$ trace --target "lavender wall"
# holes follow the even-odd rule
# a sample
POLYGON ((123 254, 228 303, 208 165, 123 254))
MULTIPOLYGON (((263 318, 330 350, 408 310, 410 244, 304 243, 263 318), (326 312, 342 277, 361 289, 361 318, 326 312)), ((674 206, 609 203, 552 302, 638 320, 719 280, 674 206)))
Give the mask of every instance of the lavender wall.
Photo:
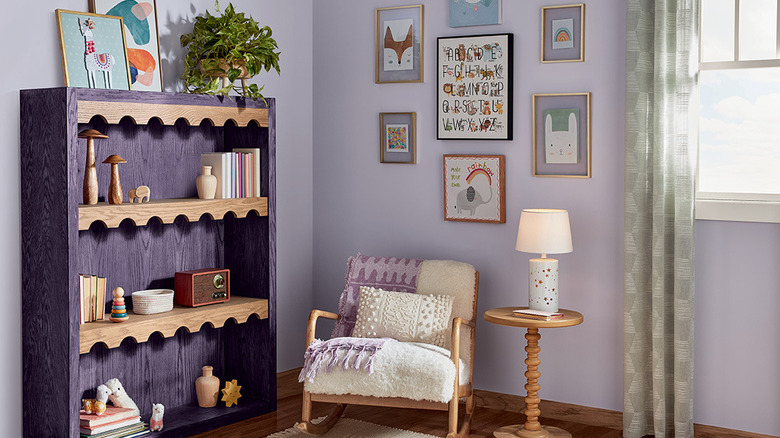
MULTIPOLYGON (((313 192, 312 151, 312 0, 231 0, 237 9, 248 12, 262 23, 270 25, 282 49, 282 75, 263 74, 257 82, 267 85, 263 93, 277 98, 278 252, 277 276, 278 284, 278 369, 283 370, 299 366, 307 314, 312 305, 312 196, 313 192)), ((87 0, 41 0, 10 3, 0 15, 0 28, 5 39, 19 43, 5 51, 13 56, 17 69, 8 68, 0 69, 0 140, 3 145, 5 167, 0 174, 0 202, 4 207, 0 212, 0 240, 4 249, 0 261, 0 275, 8 292, 0 309, 0 353, 7 359, 0 362, 0 375, 9 376, 0 397, 0 421, 3 425, 3 436, 21 436, 21 298, 20 257, 19 89, 63 86, 63 80, 54 10, 58 8, 72 10, 87 10, 87 0)), ((184 52, 178 43, 180 34, 191 31, 193 18, 208 9, 213 12, 213 0, 195 0, 187 2, 157 1, 165 91, 179 91, 184 52)))
MULTIPOLYGON (((520 210, 529 207, 565 208, 570 211, 575 252, 561 255, 560 306, 582 311, 586 321, 576 328, 542 330, 542 398, 622 411, 622 319, 623 163, 625 12, 623 2, 588 1, 586 13, 586 63, 540 64, 540 7, 550 2, 504 0, 504 25, 454 29, 447 26, 448 1, 425 1, 425 83, 401 84, 374 84, 374 8, 409 4, 401 0, 315 1, 314 92, 314 185, 314 301, 319 308, 336 310, 347 257, 359 251, 366 254, 455 259, 471 263, 481 272, 479 314, 492 307, 527 304, 527 270, 529 255, 513 250, 520 210), (437 141, 435 110, 436 37, 512 31, 515 35, 514 141, 437 141), (531 94, 535 93, 592 91, 593 179, 535 178, 531 176, 531 94), (502 225, 446 222, 442 219, 442 155, 451 153, 485 153, 506 155, 507 223, 502 225), (393 111, 417 111, 418 165, 379 164, 378 113, 393 111)), ((480 316, 478 325, 475 384, 478 388, 516 394, 524 394, 521 366, 525 357, 523 331, 486 323, 480 316)))

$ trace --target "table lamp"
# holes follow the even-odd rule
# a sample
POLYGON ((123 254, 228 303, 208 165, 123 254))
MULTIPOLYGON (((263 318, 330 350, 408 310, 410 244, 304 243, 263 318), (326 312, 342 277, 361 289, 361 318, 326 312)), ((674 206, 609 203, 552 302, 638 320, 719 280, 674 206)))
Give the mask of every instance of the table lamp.
POLYGON ((547 258, 547 254, 569 253, 573 251, 568 211, 557 209, 523 209, 520 218, 516 246, 517 251, 541 254, 541 258, 532 258, 529 262, 529 309, 554 312, 558 311, 558 259, 547 258))

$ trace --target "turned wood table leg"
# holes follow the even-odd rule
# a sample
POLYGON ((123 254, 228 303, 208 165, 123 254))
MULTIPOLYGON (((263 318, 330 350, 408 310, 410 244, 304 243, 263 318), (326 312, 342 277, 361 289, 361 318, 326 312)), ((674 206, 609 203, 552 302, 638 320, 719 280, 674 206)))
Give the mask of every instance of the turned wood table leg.
POLYGON ((525 336, 527 343, 525 350, 527 354, 525 361, 527 368, 525 374, 527 381, 525 387, 527 394, 525 399, 526 407, 525 411, 526 421, 524 425, 515 425, 503 427, 493 432, 496 438, 511 438, 515 437, 530 438, 545 438, 552 437, 571 438, 571 434, 559 428, 547 426, 543 427, 538 420, 541 414, 539 406, 540 400, 539 393, 540 387, 538 380, 540 376, 539 367, 540 363, 539 354, 541 350, 539 346, 540 335, 538 328, 528 328, 525 336))

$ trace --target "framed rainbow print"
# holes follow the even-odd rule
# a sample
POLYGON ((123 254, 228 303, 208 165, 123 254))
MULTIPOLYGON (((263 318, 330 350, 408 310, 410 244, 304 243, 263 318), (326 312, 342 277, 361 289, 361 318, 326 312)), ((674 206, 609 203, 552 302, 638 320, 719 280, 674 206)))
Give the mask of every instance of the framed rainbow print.
POLYGON ((566 62, 584 62, 584 38, 585 4, 573 4, 571 5, 551 6, 542 8, 541 58, 541 63, 566 62))
POLYGON ((376 9, 375 83, 423 82, 423 40, 424 6, 420 5, 380 8, 376 9))
POLYGON ((157 20, 156 1, 126 0, 89 0, 90 12, 122 17, 126 36, 127 54, 129 62, 132 90, 155 91, 163 91, 163 81, 160 63, 160 52, 157 20))
POLYGON ((416 164, 416 113, 412 112, 396 112, 394 113, 380 113, 380 163, 416 164))
POLYGON ((444 219, 448 221, 482 222, 487 223, 505 223, 506 214, 505 195, 505 160, 503 155, 443 155, 443 165, 444 219))

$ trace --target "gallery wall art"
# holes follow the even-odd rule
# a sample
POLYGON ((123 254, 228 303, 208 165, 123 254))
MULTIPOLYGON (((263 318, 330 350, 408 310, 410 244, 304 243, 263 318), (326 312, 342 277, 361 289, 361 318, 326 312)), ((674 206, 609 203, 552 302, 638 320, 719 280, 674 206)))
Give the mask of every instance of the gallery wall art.
POLYGON ((437 59, 437 139, 491 140, 512 140, 512 34, 445 37, 438 38, 437 59))
POLYGON ((533 128, 533 176, 591 178, 590 114, 591 94, 587 92, 580 93, 562 93, 534 94, 532 98, 533 128))
POLYGON ((128 60, 129 60, 131 81, 133 90, 154 91, 163 91, 163 85, 158 34, 156 1, 147 2, 132 0, 89 0, 90 12, 122 17, 125 28, 128 60))
POLYGON ((449 0, 449 27, 456 27, 501 24, 502 4, 502 0, 449 0))
POLYGON ((505 194, 505 168, 503 155, 443 155, 444 201, 444 219, 450 221, 484 222, 491 223, 505 223, 506 217, 505 194))
POLYGON ((412 112, 392 112, 388 113, 380 113, 380 163, 389 163, 416 164, 416 159, 417 148, 416 139, 416 113, 412 112))
POLYGON ((424 5, 419 5, 409 6, 381 8, 376 9, 375 83, 406 82, 423 82, 423 41, 424 5))
POLYGON ((131 86, 122 19, 118 17, 89 13, 56 9, 56 15, 59 34, 65 85, 67 87, 100 88, 130 90, 131 86))
POLYGON ((584 36, 585 8, 584 4, 567 5, 543 7, 541 15, 541 26, 542 30, 541 41, 541 59, 542 63, 561 62, 573 62, 584 61, 584 36))

